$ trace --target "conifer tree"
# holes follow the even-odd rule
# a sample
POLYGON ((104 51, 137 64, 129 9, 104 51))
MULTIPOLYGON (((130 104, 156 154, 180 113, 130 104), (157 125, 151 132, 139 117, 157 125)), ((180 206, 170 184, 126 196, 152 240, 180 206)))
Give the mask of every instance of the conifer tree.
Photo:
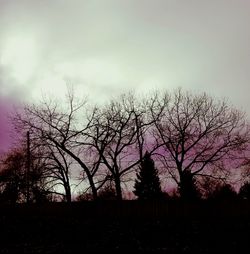
POLYGON ((160 184, 160 182, 157 169, 155 167, 154 162, 149 153, 147 152, 146 152, 140 167, 140 171, 136 174, 137 178, 135 181, 135 185, 134 186, 135 190, 133 192, 138 198, 140 200, 147 200, 158 199, 162 197, 162 192, 160 184))

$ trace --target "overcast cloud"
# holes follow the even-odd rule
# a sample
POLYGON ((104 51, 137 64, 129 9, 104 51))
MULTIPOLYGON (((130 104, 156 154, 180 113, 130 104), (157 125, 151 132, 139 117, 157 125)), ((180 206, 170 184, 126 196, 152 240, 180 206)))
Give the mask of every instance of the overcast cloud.
POLYGON ((250 1, 244 0, 142 0, 104 0, 91 0, 87 1, 75 0, 0 0, 0 96, 5 99, 34 101, 41 97, 41 92, 46 92, 62 96, 67 82, 75 85, 80 93, 89 95, 95 99, 102 100, 126 90, 146 91, 155 88, 170 88, 181 87, 197 91, 206 91, 214 95, 227 97, 238 107, 250 113, 249 87, 250 73, 250 1))

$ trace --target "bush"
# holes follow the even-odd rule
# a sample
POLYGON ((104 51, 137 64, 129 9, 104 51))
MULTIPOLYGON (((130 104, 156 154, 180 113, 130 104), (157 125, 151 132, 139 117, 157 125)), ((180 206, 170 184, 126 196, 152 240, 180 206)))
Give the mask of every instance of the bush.
POLYGON ((81 202, 85 201, 89 201, 93 200, 93 195, 90 193, 86 192, 82 192, 81 194, 80 192, 76 198, 76 201, 81 202))
POLYGON ((101 200, 115 200, 117 199, 116 194, 115 188, 110 184, 111 185, 107 185, 102 188, 98 193, 98 199, 101 200))

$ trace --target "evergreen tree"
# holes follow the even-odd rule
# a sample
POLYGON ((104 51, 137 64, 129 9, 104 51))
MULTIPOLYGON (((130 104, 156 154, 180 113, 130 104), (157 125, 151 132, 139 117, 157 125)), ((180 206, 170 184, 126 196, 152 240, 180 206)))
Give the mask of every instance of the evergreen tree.
POLYGON ((139 173, 137 173, 137 180, 136 178, 134 187, 135 189, 133 192, 138 198, 140 200, 158 199, 162 197, 162 191, 160 186, 160 182, 157 169, 155 167, 154 162, 149 153, 147 151, 144 156, 143 160, 141 164, 139 173))

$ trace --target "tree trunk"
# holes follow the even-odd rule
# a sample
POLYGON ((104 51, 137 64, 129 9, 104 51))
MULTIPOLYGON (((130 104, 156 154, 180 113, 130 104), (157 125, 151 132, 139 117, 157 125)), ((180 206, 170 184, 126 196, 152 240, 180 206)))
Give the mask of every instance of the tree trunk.
POLYGON ((54 143, 57 145, 64 151, 69 155, 76 161, 79 163, 79 164, 83 169, 87 176, 89 182, 93 197, 93 200, 97 200, 98 196, 97 194, 97 190, 94 183, 93 177, 90 172, 87 166, 83 163, 79 157, 78 157, 72 152, 63 145, 61 145, 57 142, 54 143))
POLYGON ((116 199, 118 200, 122 200, 122 194, 121 183, 120 178, 119 176, 115 176, 115 180, 114 178, 115 182, 116 194, 116 199))
POLYGON ((71 189, 68 183, 65 187, 66 201, 67 203, 71 203, 72 196, 71 193, 71 189))
POLYGON ((94 183, 92 177, 90 180, 89 178, 89 182, 91 187, 92 192, 93 200, 97 200, 98 198, 97 190, 94 183))
POLYGON ((199 194, 196 188, 193 174, 189 171, 185 171, 180 174, 180 180, 179 187, 181 199, 186 200, 194 200, 198 198, 199 196, 199 194))

